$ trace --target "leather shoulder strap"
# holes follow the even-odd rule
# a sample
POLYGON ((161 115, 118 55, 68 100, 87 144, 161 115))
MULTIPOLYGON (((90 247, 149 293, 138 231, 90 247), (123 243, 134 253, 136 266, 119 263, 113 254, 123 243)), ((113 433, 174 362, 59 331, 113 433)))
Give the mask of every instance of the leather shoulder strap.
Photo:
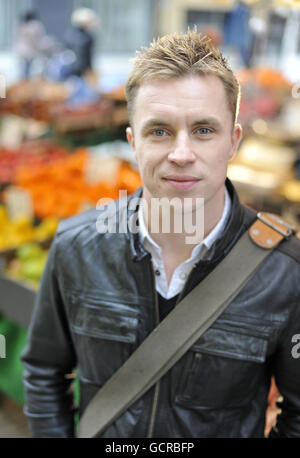
POLYGON ((259 246, 266 249, 272 249, 276 247, 284 238, 288 238, 294 234, 296 228, 290 224, 282 218, 275 214, 268 213, 262 212, 257 213, 257 219, 251 227, 250 226, 249 234, 252 240, 259 246))

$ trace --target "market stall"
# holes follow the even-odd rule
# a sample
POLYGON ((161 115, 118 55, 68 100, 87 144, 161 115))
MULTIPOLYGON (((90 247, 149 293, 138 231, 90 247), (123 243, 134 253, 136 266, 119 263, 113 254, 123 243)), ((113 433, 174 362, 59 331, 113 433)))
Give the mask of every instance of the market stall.
POLYGON ((118 198, 119 189, 132 193, 140 186, 141 182, 132 153, 121 132, 128 121, 123 87, 117 88, 106 94, 100 94, 93 89, 78 87, 73 92, 64 84, 52 84, 47 80, 21 82, 8 89, 6 98, 0 101, 0 287, 0 332, 6 339, 6 358, 1 360, 0 390, 20 404, 24 403, 23 392, 21 354, 24 347, 39 283, 51 244, 60 220, 77 214, 89 208, 94 208, 101 197, 118 198))

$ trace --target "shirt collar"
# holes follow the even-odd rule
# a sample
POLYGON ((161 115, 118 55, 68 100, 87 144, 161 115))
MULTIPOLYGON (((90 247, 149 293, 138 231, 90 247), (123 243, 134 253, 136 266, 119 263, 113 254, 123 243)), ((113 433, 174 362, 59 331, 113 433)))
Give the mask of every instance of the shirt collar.
MULTIPOLYGON (((191 257, 194 258, 198 257, 199 254, 205 252, 210 249, 214 242, 220 237, 224 230, 230 215, 232 203, 228 191, 225 185, 225 199, 223 211, 222 215, 216 226, 213 229, 199 244, 194 247, 191 257)), ((149 233, 144 221, 142 205, 140 205, 138 211, 139 230, 139 234, 140 240, 144 247, 151 253, 155 252, 161 254, 161 248, 152 238, 149 233)))

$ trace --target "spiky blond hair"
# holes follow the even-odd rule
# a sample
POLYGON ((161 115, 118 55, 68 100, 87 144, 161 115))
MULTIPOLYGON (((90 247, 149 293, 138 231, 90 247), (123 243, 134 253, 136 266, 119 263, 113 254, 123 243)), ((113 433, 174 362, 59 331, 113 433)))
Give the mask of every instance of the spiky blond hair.
POLYGON ((142 84, 157 80, 163 80, 191 75, 214 75, 220 78, 223 84, 227 97, 228 105, 233 117, 233 125, 236 121, 239 107, 240 90, 238 82, 233 72, 230 68, 226 60, 222 55, 219 49, 214 46, 209 38, 198 33, 196 27, 192 30, 188 29, 187 33, 175 33, 167 35, 152 41, 148 47, 142 47, 140 51, 137 51, 132 70, 127 80, 126 84, 125 91, 130 122, 132 123, 134 108, 134 102, 139 88, 142 84))

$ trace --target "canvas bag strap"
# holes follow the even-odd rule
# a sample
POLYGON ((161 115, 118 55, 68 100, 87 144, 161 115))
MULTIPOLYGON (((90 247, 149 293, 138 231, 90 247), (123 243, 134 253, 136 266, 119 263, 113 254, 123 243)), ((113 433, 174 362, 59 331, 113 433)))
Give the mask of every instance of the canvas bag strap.
POLYGON ((237 295, 259 268, 272 251, 284 238, 288 238, 293 232, 291 226, 274 221, 270 214, 260 214, 249 231, 245 232, 228 254, 209 275, 190 292, 167 316, 151 333, 120 368, 113 375, 96 394, 87 407, 82 416, 78 426, 77 437, 82 438, 99 437, 105 430, 110 425, 161 378, 185 353, 213 323, 237 295))

